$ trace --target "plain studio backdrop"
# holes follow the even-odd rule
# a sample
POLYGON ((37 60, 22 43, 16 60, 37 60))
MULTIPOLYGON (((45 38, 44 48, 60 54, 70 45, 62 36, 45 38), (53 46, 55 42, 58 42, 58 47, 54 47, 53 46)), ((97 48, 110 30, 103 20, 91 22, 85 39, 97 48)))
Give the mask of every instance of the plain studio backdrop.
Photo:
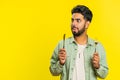
MULTIPOLYGON (((65 32, 66 36, 67 37, 68 37, 72 36, 70 27, 71 19, 71 9, 78 4, 82 4, 87 6, 92 10, 93 14, 93 19, 88 29, 88 33, 91 38, 96 39, 101 42, 104 46, 107 53, 107 60, 109 67, 109 73, 106 79, 104 80, 118 80, 119 78, 120 66, 119 62, 120 56, 120 5, 120 1, 118 0, 0 0, 0 80, 59 80, 59 76, 57 77, 52 76, 49 71, 50 62, 50 58, 54 49, 57 45, 58 41, 62 39, 65 32)), ((100 80, 102 79, 97 79, 100 80)))

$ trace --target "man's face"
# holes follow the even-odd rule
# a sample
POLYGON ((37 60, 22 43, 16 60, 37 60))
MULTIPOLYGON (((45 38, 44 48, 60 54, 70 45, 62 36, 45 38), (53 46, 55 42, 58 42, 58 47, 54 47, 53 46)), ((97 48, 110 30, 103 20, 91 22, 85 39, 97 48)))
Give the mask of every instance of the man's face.
POLYGON ((79 36, 85 32, 86 28, 86 20, 85 20, 83 15, 79 13, 73 13, 72 18, 71 26, 71 30, 74 36, 75 38, 75 36, 79 36))

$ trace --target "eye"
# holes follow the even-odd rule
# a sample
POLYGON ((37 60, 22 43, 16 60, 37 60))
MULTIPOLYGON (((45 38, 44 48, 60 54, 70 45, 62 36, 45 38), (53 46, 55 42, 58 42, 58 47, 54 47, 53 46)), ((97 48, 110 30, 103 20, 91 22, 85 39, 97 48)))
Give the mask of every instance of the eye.
POLYGON ((80 19, 76 19, 76 20, 79 24, 81 22, 80 19))

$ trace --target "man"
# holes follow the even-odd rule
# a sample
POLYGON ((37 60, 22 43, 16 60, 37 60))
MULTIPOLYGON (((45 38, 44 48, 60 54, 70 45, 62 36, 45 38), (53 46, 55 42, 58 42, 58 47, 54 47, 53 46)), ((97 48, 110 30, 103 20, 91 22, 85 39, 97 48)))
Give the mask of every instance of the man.
POLYGON ((83 5, 78 5, 72 9, 72 15, 71 30, 73 34, 73 37, 71 37, 65 40, 65 48, 63 48, 63 45, 64 41, 60 41, 56 48, 55 49, 51 58, 50 72, 54 75, 61 75, 61 80, 97 80, 97 77, 104 78, 107 76, 108 72, 108 67, 106 62, 106 58, 105 51, 102 45, 98 42, 96 42, 88 37, 87 32, 87 30, 89 26, 92 19, 93 14, 92 13, 89 9, 89 8, 83 5))

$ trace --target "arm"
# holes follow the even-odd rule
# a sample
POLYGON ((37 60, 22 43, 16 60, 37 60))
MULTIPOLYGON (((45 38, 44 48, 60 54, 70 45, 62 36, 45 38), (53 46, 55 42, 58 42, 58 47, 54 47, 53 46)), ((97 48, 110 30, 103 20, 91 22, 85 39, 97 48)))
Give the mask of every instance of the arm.
POLYGON ((63 65, 61 65, 59 59, 58 55, 60 47, 61 47, 60 44, 60 42, 57 47, 55 49, 51 58, 50 65, 51 63, 50 68, 50 73, 51 71, 52 75, 57 76, 60 74, 61 74, 61 73, 63 69, 63 65))
POLYGON ((99 65, 100 65, 98 69, 95 68, 95 72, 97 76, 101 78, 105 78, 107 76, 108 72, 108 66, 106 60, 106 56, 105 51, 102 45, 100 44, 98 44, 97 47, 97 52, 98 52, 100 56, 99 65))

